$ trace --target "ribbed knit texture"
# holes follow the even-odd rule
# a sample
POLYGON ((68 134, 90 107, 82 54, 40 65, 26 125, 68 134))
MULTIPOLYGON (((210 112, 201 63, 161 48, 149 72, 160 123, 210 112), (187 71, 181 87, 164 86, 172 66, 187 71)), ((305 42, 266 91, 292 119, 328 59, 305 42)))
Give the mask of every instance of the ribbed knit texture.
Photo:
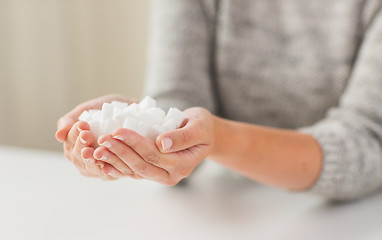
POLYGON ((382 186, 382 1, 340 0, 218 0, 153 0, 152 5, 151 28, 151 39, 146 94, 155 97, 162 107, 176 106, 183 109, 193 106, 202 106, 214 113, 229 119, 267 126, 294 129, 314 136, 322 147, 324 161, 324 167, 320 177, 310 191, 335 199, 352 199, 369 193, 382 186))

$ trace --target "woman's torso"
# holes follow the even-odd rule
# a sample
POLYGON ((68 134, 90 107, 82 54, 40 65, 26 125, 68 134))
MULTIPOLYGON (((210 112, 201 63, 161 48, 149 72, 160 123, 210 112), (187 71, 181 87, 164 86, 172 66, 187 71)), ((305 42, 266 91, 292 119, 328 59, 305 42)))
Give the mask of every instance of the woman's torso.
POLYGON ((221 114, 225 117, 235 120, 250 122, 263 125, 287 128, 295 128, 310 125, 324 117, 328 109, 337 105, 356 64, 358 50, 362 45, 362 40, 376 8, 376 1, 344 0, 314 0, 310 1, 296 0, 274 0, 270 1, 260 0, 222 0, 220 4, 217 24, 216 47, 217 91, 221 105, 221 114))

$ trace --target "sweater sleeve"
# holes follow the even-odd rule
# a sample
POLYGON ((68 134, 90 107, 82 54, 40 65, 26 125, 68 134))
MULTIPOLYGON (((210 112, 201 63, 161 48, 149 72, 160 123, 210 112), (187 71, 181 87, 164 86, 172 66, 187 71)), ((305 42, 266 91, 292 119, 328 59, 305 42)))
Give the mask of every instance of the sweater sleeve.
POLYGON ((370 193, 381 187, 382 183, 382 14, 380 10, 370 24, 365 34, 345 92, 341 97, 338 106, 329 110, 326 118, 313 125, 299 130, 305 133, 311 134, 317 140, 321 147, 324 159, 323 168, 320 176, 310 191, 338 200, 354 199, 370 193))
POLYGON ((211 25, 212 23, 211 14, 213 14, 211 1, 190 1, 168 0, 151 0, 150 36, 147 77, 145 83, 145 94, 154 97, 160 107, 167 109, 172 106, 184 109, 194 106, 199 106, 204 107, 214 113, 215 111, 215 104, 212 86, 210 79, 210 69, 211 25))

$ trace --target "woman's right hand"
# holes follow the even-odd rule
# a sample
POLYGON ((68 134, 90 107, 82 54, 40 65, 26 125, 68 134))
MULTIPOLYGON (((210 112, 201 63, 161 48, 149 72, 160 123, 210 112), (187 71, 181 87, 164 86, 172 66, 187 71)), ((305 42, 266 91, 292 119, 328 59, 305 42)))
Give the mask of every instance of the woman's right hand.
MULTIPOLYGON (((88 122, 78 121, 78 118, 83 111, 93 109, 101 109, 104 102, 117 101, 131 103, 136 101, 132 99, 126 98, 120 95, 112 94, 113 95, 108 95, 98 98, 90 100, 79 105, 59 119, 57 126, 56 139, 64 144, 64 153, 66 158, 73 162, 73 163, 78 169, 82 175, 90 177, 97 177, 106 180, 111 180, 126 176, 114 168, 112 166, 112 170, 107 176, 103 173, 102 169, 107 163, 93 159, 94 147, 96 140, 90 130, 88 122)), ((130 176, 132 177, 139 178, 139 176, 130 176)))

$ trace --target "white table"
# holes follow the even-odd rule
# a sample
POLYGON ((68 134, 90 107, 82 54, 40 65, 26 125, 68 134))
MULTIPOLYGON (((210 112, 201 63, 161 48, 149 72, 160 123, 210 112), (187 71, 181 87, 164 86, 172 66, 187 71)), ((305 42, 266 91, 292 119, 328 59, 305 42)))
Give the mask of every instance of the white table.
POLYGON ((242 179, 231 177, 217 177, 207 165, 193 176, 187 186, 172 188, 149 182, 125 179, 113 182, 104 182, 100 180, 82 177, 71 164, 59 153, 23 149, 0 146, 0 240, 22 240, 115 239, 275 239, 287 240, 306 239, 382 239, 382 194, 378 193, 362 201, 344 204, 329 204, 322 198, 306 194, 298 194, 270 188, 242 179))

